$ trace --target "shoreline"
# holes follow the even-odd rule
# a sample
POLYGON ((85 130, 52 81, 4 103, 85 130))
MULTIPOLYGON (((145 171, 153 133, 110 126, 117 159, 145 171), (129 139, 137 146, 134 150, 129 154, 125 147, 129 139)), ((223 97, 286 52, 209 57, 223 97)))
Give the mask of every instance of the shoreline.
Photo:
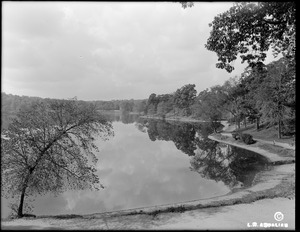
POLYGON ((165 117, 165 118, 160 116, 148 115, 142 115, 138 117, 145 119, 163 120, 170 121, 187 122, 210 122, 208 121, 207 121, 196 119, 185 117, 174 116, 172 117, 165 117))
MULTIPOLYGON (((285 162, 289 163, 290 162, 294 162, 295 160, 292 156, 287 157, 283 157, 275 153, 268 151, 265 149, 261 148, 264 143, 265 145, 265 142, 260 141, 256 141, 256 143, 249 145, 247 145, 242 142, 236 141, 228 136, 224 135, 221 133, 222 134, 217 134, 209 135, 208 138, 212 140, 214 140, 218 142, 223 143, 234 146, 249 150, 257 153, 265 157, 272 163, 281 162, 285 162)), ((289 149, 294 151, 294 149, 292 148, 281 148, 290 150, 289 149)), ((275 145, 270 145, 273 146, 277 146, 275 145)))
MULTIPOLYGON (((274 165, 272 169, 258 173, 252 186, 244 189, 240 189, 236 192, 208 199, 204 199, 172 204, 155 206, 149 207, 102 213, 97 213, 85 215, 75 215, 69 218, 60 218, 57 216, 37 216, 37 218, 16 219, 9 221, 1 221, 1 227, 10 228, 14 226, 25 226, 29 224, 32 228, 35 226, 66 229, 118 229, 123 228, 128 229, 174 228, 179 229, 174 225, 183 226, 184 228, 200 229, 217 229, 216 224, 204 224, 208 219, 212 218, 209 213, 203 215, 203 211, 214 211, 216 216, 221 215, 224 208, 232 210, 232 213, 238 209, 242 211, 247 208, 254 206, 253 211, 267 204, 263 210, 271 209, 278 200, 282 204, 277 204, 278 210, 288 204, 294 207, 295 203, 294 195, 295 189, 295 159, 291 156, 283 156, 262 148, 263 142, 259 141, 251 145, 244 144, 221 134, 213 134, 208 137, 219 142, 248 149, 267 157, 274 165), (184 217, 191 222, 186 224, 171 221, 176 217, 184 217), (203 224, 199 225, 199 218, 203 217, 203 224), (191 216, 192 212, 196 215, 191 216), (131 221, 128 225, 128 220, 131 221), (196 225, 196 228, 192 227, 196 225)), ((224 228, 229 228, 233 229, 242 228, 247 229, 246 224, 242 227, 235 227, 236 224, 229 221, 230 226, 225 223, 224 228)), ((293 218, 289 222, 290 225, 288 229, 295 228, 295 222, 293 218)), ((238 221, 247 220, 241 215, 238 221)), ((294 211, 290 214, 294 215, 294 211)))

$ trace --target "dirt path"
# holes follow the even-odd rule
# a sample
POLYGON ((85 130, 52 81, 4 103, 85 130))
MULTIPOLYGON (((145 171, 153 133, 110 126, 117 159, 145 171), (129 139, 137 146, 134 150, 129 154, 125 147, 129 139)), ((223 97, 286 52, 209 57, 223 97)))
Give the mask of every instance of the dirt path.
MULTIPOLYGON (((249 229, 248 225, 252 226, 253 222, 259 223, 272 223, 276 222, 273 217, 275 212, 281 211, 286 219, 283 223, 288 223, 286 229, 294 229, 295 205, 295 201, 285 198, 272 199, 260 200, 250 204, 243 204, 213 208, 201 210, 188 211, 166 219, 156 224, 154 228, 157 229, 199 229, 203 230, 208 229, 224 230, 249 229)), ((164 219, 164 216, 160 217, 164 219)))
MULTIPOLYGON (((253 139, 262 143, 269 144, 282 147, 284 148, 291 149, 295 150, 295 146, 290 144, 276 141, 271 141, 260 139, 253 137, 253 139)), ((232 137, 231 132, 235 130, 236 128, 236 126, 235 125, 231 125, 226 121, 221 121, 221 125, 222 123, 224 126, 221 133, 222 135, 232 137)))
POLYGON ((226 121, 221 121, 220 123, 225 126, 223 127, 222 131, 225 132, 229 133, 235 130, 236 128, 236 126, 234 125, 232 125, 226 121))
POLYGON ((284 219, 280 222, 284 225, 280 228, 272 227, 276 229, 282 229, 295 230, 295 199, 280 198, 259 200, 250 204, 243 204, 235 205, 192 210, 181 213, 163 213, 156 216, 143 215, 125 216, 103 219, 104 218, 92 219, 67 219, 62 220, 44 219, 39 219, 33 220, 27 219, 20 219, 17 221, 4 224, 0 229, 9 229, 48 230, 62 229, 73 230, 84 229, 117 230, 121 229, 128 230, 142 229, 165 230, 173 229, 212 230, 234 230, 239 229, 243 230, 247 229, 255 223, 259 226, 263 223, 261 229, 266 229, 272 223, 278 223, 274 218, 275 212, 280 212, 284 215, 284 219))
MULTIPOLYGON (((271 141, 260 139, 253 137, 253 139, 257 141, 262 143, 269 144, 282 147, 285 148, 295 150, 295 146, 291 145, 291 144, 275 141, 271 141)), ((225 132, 226 133, 222 132, 220 134, 224 136, 232 137, 231 133, 225 132)))

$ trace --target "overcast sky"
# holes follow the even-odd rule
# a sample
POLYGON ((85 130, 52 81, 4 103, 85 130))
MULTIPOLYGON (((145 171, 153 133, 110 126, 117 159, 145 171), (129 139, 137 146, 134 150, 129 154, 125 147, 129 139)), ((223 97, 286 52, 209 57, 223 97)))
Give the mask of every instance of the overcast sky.
POLYGON ((187 84, 195 84, 198 93, 203 90, 218 84, 222 84, 231 77, 242 73, 246 65, 241 65, 239 60, 235 61, 235 71, 229 74, 224 70, 215 68, 217 57, 215 53, 207 50, 204 46, 208 38, 211 28, 207 25, 212 22, 215 16, 228 10, 233 4, 232 2, 196 2, 193 8, 183 9, 180 3, 166 2, 2 2, 2 91, 10 94, 55 98, 70 98, 76 96, 81 100, 143 99, 148 98, 151 93, 161 94, 174 92, 179 88, 187 84))

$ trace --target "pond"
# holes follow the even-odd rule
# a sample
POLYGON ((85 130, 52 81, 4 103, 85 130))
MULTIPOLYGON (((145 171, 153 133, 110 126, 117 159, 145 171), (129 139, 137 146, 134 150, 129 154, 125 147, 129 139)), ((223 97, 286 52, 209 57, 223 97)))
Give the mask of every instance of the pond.
MULTIPOLYGON (((210 198, 227 194, 237 189, 251 186, 255 175, 260 171, 268 168, 267 161, 264 157, 252 152, 213 141, 206 137, 213 131, 208 123, 193 123, 170 122, 159 120, 150 120, 142 119, 135 115, 125 114, 117 114, 112 117, 115 136, 108 141, 96 141, 99 148, 97 168, 101 183, 106 187, 98 191, 68 191, 58 196, 51 194, 35 197, 32 203, 34 207, 33 213, 37 215, 82 214, 87 214, 158 205, 210 198)), ((9 212, 6 199, 2 199, 1 217, 5 218, 9 212)))

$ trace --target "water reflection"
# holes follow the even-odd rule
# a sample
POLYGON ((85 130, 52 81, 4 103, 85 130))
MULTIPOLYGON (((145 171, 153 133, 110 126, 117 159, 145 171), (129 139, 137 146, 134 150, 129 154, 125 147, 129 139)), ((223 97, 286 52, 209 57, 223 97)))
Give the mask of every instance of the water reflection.
POLYGON ((214 130, 209 123, 186 123, 170 122, 158 120, 143 121, 138 123, 140 130, 145 131, 146 128, 151 141, 162 140, 169 141, 173 141, 176 147, 184 153, 191 157, 190 162, 190 170, 197 172, 203 177, 217 182, 221 181, 231 189, 239 187, 247 187, 251 186, 257 172, 268 168, 268 160, 264 157, 256 153, 236 147, 224 144, 208 139, 208 135, 214 130))
POLYGON ((196 149, 195 142, 195 137, 196 131, 195 127, 190 124, 182 123, 176 125, 176 124, 173 125, 164 121, 150 121, 148 125, 148 134, 151 141, 159 140, 172 141, 173 141, 176 147, 180 150, 186 154, 190 156, 194 155, 194 150, 196 149))
POLYGON ((267 168, 267 159, 255 153, 246 150, 231 146, 227 145, 215 144, 217 145, 206 150, 197 149, 195 156, 190 160, 191 166, 191 170, 198 172, 201 176, 210 179, 217 181, 221 181, 225 184, 231 189, 238 187, 247 187, 251 186, 257 172, 258 172, 267 168))
MULTIPOLYGON (((213 129, 209 123, 198 124, 171 122, 156 120, 147 120, 140 118, 136 115, 116 113, 106 115, 113 122, 115 136, 108 141, 99 140, 97 143, 100 149, 99 153, 98 174, 105 189, 95 192, 87 190, 83 191, 68 191, 57 197, 49 194, 35 198, 34 207, 34 213, 38 215, 52 214, 85 214, 172 203, 213 197, 223 195, 228 193, 238 186, 250 186, 256 173, 265 167, 266 159, 252 152, 230 146, 223 145, 207 138, 213 129)), ((7 214, 7 208, 3 215, 7 214)))
POLYGON ((114 111, 101 111, 102 114, 105 115, 106 118, 111 121, 115 121, 119 122, 119 121, 125 124, 131 124, 139 120, 139 116, 138 114, 134 114, 127 111, 122 111, 116 110, 114 111))

